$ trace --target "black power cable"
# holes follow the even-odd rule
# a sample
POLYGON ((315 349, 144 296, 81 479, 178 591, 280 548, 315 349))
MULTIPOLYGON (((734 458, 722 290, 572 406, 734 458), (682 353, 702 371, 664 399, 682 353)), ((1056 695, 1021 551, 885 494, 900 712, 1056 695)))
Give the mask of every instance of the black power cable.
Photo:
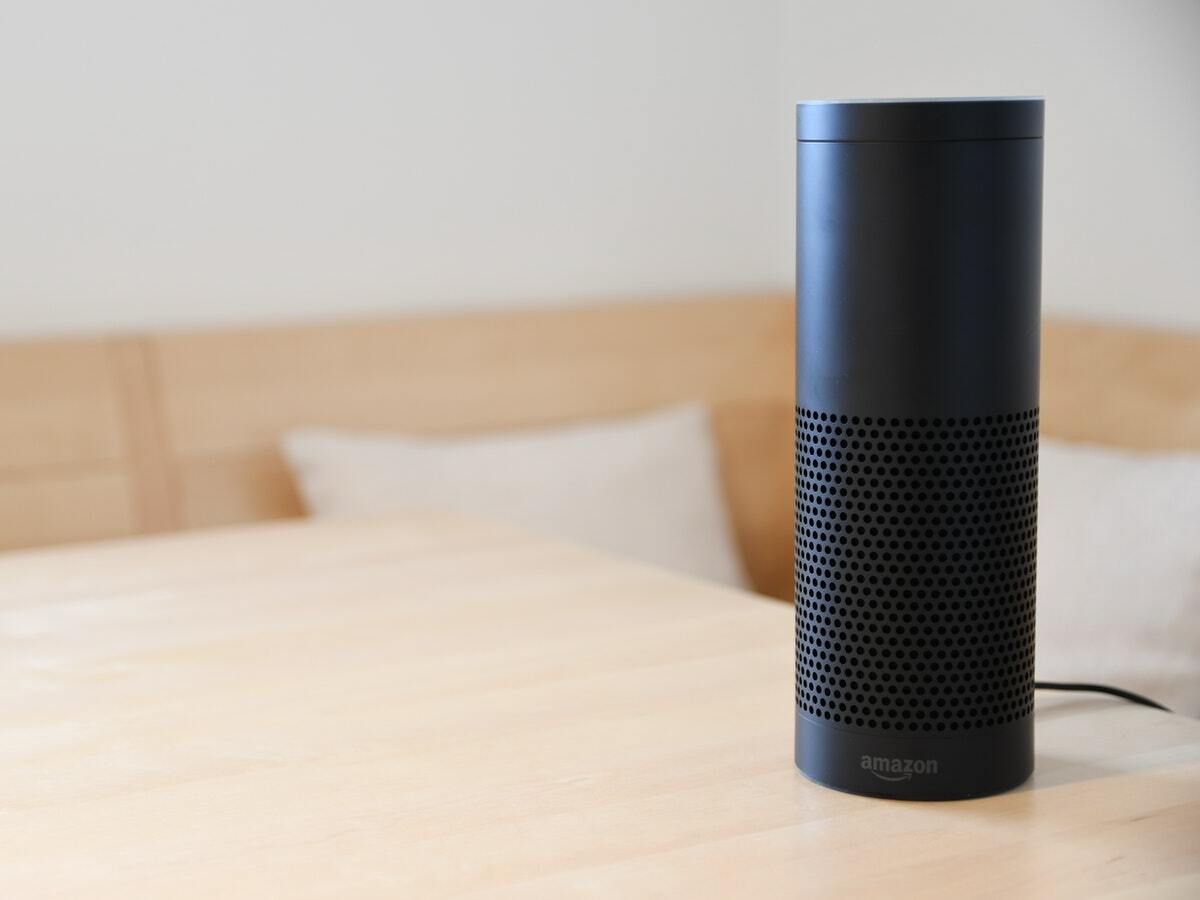
POLYGON ((1092 692, 1106 694, 1113 696, 1138 704, 1169 712, 1169 708, 1149 698, 1131 691, 1107 685, 1087 683, 1035 681, 1034 685, 1035 689, 1077 692, 1092 692))

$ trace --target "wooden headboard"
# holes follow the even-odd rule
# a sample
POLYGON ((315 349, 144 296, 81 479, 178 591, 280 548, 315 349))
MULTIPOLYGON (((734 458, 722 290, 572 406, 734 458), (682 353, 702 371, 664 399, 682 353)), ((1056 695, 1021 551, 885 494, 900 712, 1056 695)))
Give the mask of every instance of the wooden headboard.
MULTIPOLYGON (((0 345, 0 548, 99 538, 300 515, 301 508, 276 447, 280 432, 300 423, 447 433, 518 427, 621 414, 692 399, 704 400, 713 411, 725 489, 750 577, 762 592, 787 597, 791 581, 792 303, 788 296, 760 295, 494 313, 415 315, 387 320, 0 345)), ((1044 326, 1042 423, 1047 435, 1138 448, 1200 448, 1200 336, 1052 321, 1044 326)))

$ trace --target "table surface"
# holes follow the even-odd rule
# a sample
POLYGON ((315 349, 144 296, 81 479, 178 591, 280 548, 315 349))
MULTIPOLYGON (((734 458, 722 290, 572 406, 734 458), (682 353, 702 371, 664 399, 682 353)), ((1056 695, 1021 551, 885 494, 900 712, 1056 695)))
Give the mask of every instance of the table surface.
POLYGON ((280 524, 0 556, 0 889, 6 897, 550 897, 1039 896, 1200 896, 1200 722, 1101 697, 1057 696, 1038 700, 1036 776, 1022 790, 983 800, 927 804, 862 799, 808 784, 792 765, 792 615, 790 607, 495 525, 436 515, 398 519, 280 524))

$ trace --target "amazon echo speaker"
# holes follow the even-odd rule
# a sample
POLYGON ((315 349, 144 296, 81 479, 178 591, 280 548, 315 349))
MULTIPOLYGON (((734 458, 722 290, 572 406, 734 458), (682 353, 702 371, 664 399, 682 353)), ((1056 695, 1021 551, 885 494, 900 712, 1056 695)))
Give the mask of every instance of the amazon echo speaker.
POLYGON ((1032 773, 1043 101, 1032 98, 801 102, 797 110, 797 251, 795 513, 796 678, 795 761, 814 782, 849 792, 898 799, 956 799, 994 794, 1021 784, 1032 773))

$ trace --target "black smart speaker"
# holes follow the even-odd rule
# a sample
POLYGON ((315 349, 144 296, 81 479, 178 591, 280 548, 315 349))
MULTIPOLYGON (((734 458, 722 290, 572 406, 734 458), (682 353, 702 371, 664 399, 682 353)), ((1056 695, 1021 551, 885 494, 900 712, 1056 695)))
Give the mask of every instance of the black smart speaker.
POLYGON ((803 774, 822 785, 859 794, 906 799, 956 799, 997 793, 1020 784, 1032 773, 1043 101, 1033 98, 803 102, 797 108, 797 256, 795 514, 796 677, 795 760, 803 774))

